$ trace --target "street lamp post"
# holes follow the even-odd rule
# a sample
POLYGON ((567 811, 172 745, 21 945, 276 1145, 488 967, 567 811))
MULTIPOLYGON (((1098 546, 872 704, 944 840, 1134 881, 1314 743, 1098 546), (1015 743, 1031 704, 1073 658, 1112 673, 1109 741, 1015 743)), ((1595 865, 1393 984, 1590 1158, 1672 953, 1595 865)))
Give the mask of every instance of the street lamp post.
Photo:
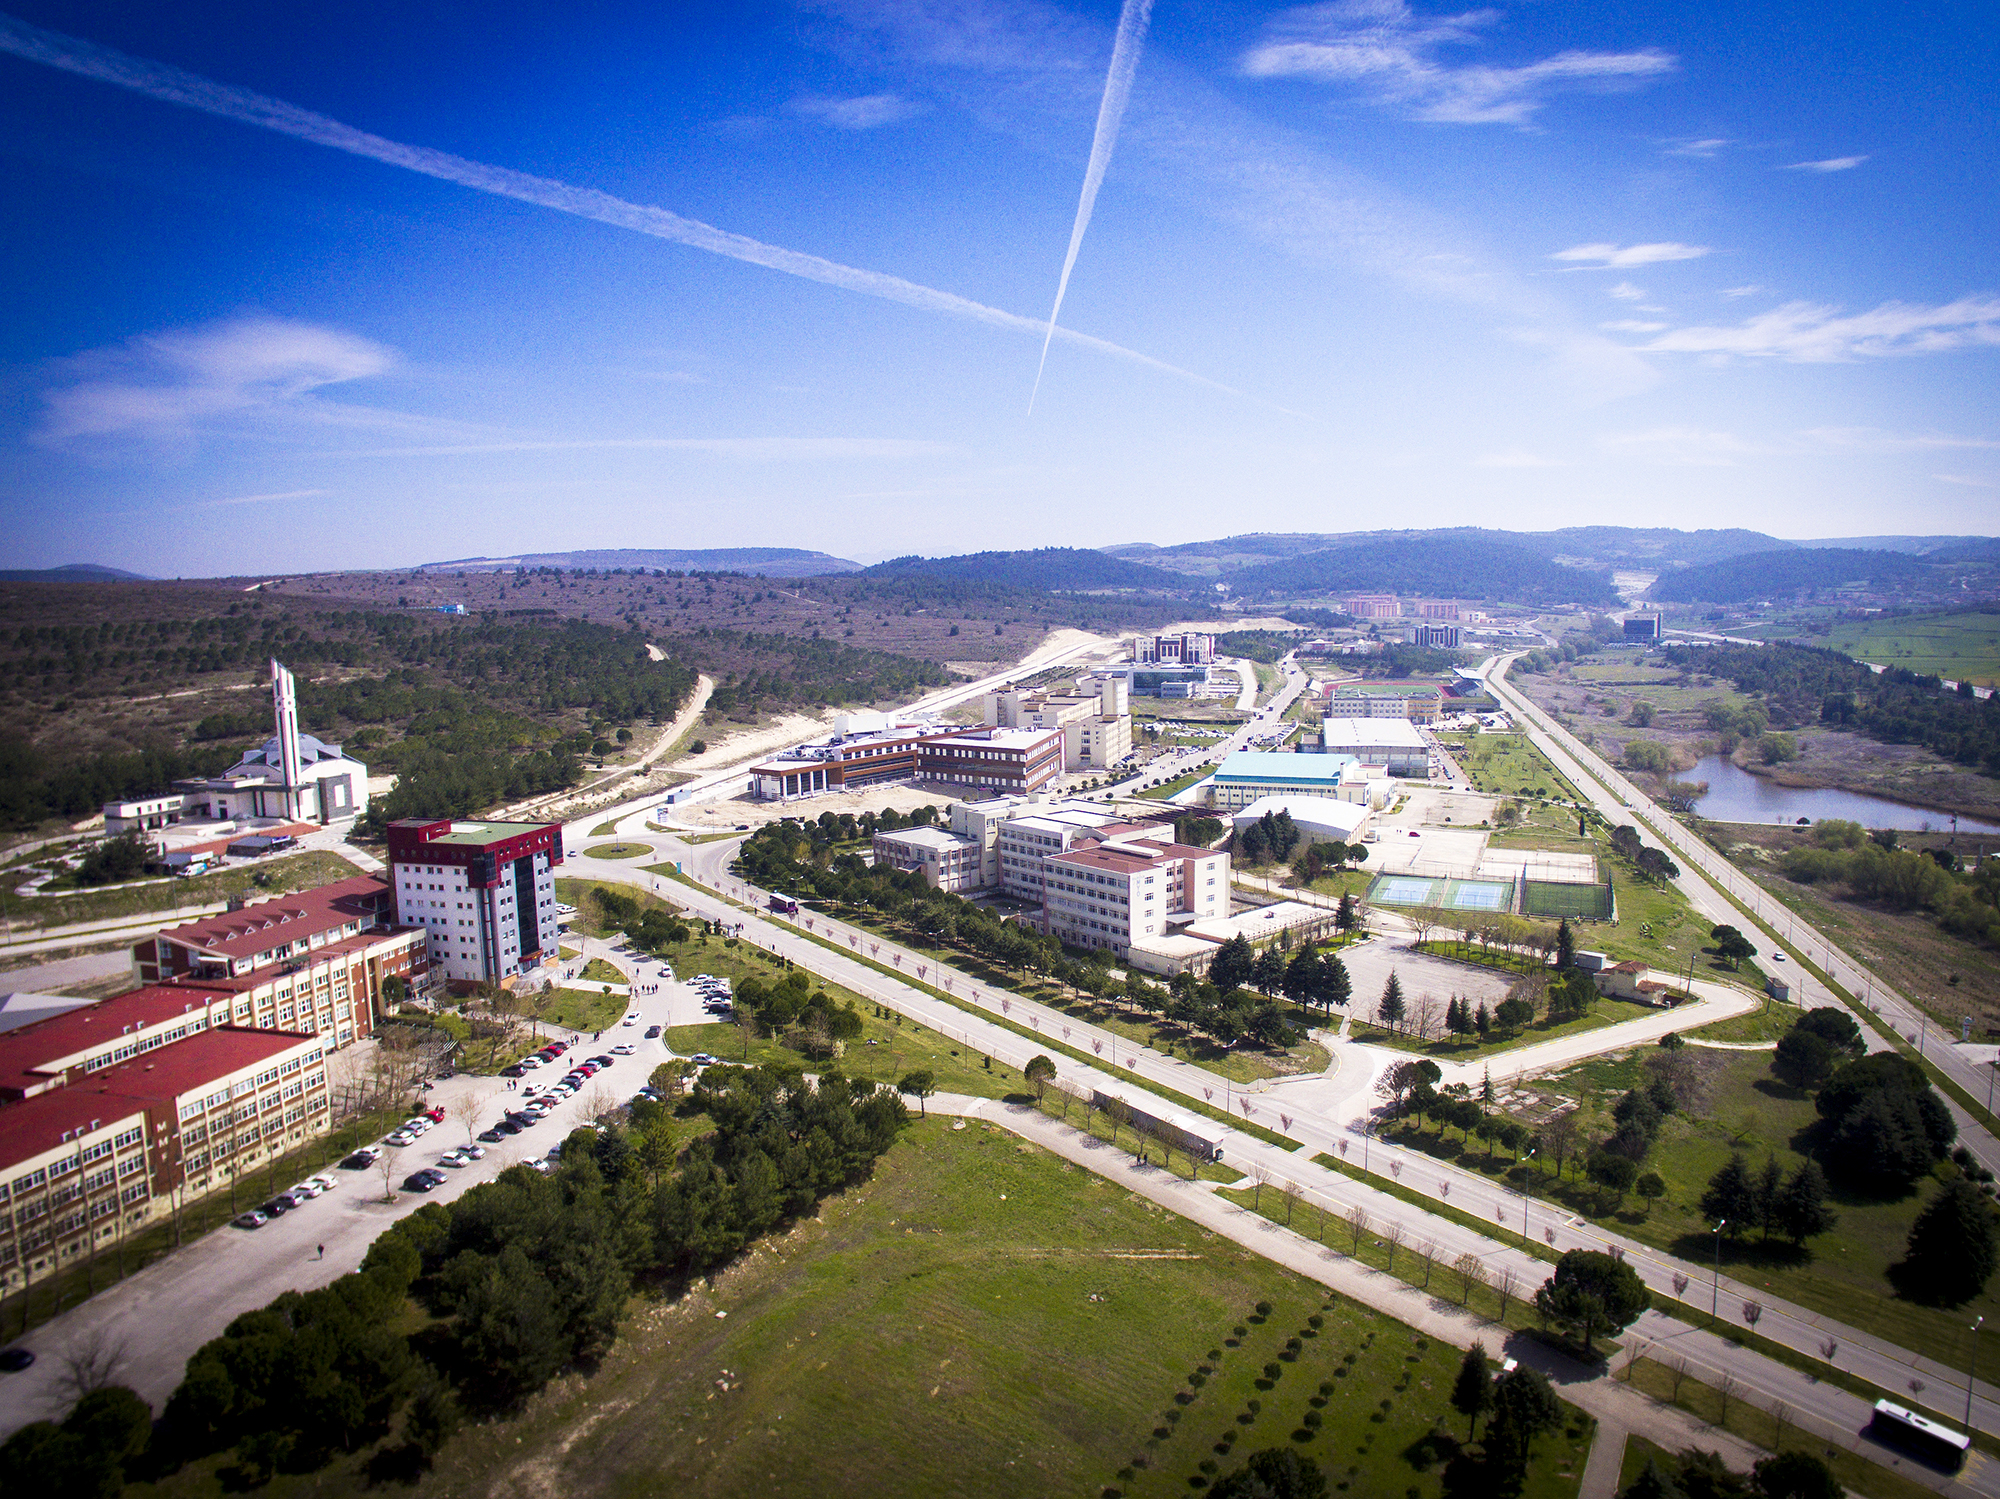
POLYGON ((1726 1218, 1719 1220, 1713 1231, 1715 1235, 1715 1261, 1712 1302, 1712 1323, 1719 1319, 1719 1275, 1720 1235, 1727 1222, 1726 1218))
POLYGON ((1968 1435, 1971 1435, 1973 1393, 1976 1376, 1977 1337, 1983 1322, 1983 1315, 1976 1318, 1971 1326, 1972 1340, 1969 1364, 1965 1423, 1968 1435))
POLYGON ((1528 1151, 1525 1160, 1523 1187, 1524 1206, 1522 1235, 1525 1242, 1532 1244, 1530 1214, 1532 1203, 1531 1187, 1533 1162, 1536 1156, 1538 1147, 1531 1147, 1528 1151))

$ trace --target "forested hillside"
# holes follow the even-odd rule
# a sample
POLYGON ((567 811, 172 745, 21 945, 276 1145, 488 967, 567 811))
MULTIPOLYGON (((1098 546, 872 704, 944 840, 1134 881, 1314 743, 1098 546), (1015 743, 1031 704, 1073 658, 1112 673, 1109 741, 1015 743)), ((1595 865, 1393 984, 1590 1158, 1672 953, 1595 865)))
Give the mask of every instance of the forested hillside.
POLYGON ((1527 604, 1612 603, 1617 596, 1607 575, 1557 564, 1527 548, 1480 535, 1441 533, 1420 538, 1371 539, 1241 570, 1227 576, 1233 590, 1253 597, 1268 598, 1352 592, 1422 593, 1527 604))
POLYGON ((863 576, 878 578, 914 574, 972 582, 997 583, 1017 588, 1068 592, 1101 589, 1134 589, 1148 591, 1179 591, 1185 582, 1165 572, 1090 549, 1046 548, 1031 551, 991 552, 933 558, 912 555, 894 559, 866 569, 863 576))
POLYGON ((1792 549, 1756 553, 1687 568, 1661 576, 1651 590, 1651 598, 1663 602, 1737 603, 1835 588, 1862 582, 1881 588, 1920 582, 1932 571, 1923 561, 1898 553, 1840 548, 1792 549))

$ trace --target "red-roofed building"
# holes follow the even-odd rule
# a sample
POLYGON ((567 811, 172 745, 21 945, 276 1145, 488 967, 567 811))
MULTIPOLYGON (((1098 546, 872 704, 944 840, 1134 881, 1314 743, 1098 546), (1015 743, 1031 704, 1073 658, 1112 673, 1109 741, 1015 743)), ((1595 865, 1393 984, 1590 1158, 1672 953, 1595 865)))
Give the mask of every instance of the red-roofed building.
POLYGON ((1104 841, 1085 843, 1042 858, 1043 929, 1074 947, 1109 947, 1123 956, 1133 943, 1165 935, 1172 926, 1229 914, 1230 862, 1227 853, 1175 843, 1169 828, 1134 825, 1102 830, 1104 841))
MULTIPOLYGON (((10 1034, 6 1063, 13 1075, 36 1074, 42 1086, 0 1106, 0 1290, 8 1290, 81 1258, 269 1158, 296 1148, 326 1129, 329 1116, 324 1040, 295 1032, 203 1027, 127 1060, 87 1069, 62 1065, 61 1047, 78 1056, 79 1033, 58 1028, 67 1016, 10 1034)), ((120 1012, 133 1019, 151 1011, 134 1004, 120 1012)), ((149 1032, 163 1035, 168 1027, 156 1021, 149 1032)), ((94 1056, 94 1041, 85 1041, 82 1054, 94 1056)))
POLYGON ((133 946, 134 981, 228 995, 227 1008, 214 1022, 325 1035, 335 1048, 371 1034, 385 1007, 384 985, 399 977, 411 992, 425 991, 432 983, 424 930, 395 926, 393 897, 388 882, 375 875, 361 875, 311 890, 278 896, 166 930, 133 946))

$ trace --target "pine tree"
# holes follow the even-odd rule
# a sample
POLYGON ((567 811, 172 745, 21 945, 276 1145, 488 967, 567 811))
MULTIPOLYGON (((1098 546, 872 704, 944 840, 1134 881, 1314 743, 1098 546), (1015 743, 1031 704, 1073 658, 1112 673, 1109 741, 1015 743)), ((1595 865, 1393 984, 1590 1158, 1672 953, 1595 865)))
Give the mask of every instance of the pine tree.
POLYGON ((1838 1221, 1838 1216, 1827 1204, 1827 1181, 1816 1161, 1808 1159, 1787 1179, 1775 1205, 1775 1227, 1795 1244, 1802 1245, 1806 1238, 1830 1231, 1838 1221))
MULTIPOLYGON (((1494 1092, 1490 1076, 1490 1068, 1484 1069, 1481 1088, 1481 1102, 1490 1103, 1494 1102, 1494 1092)), ((1483 1005, 1480 1012, 1483 1018, 1484 1012, 1483 1005)))
POLYGON ((1566 917, 1560 921, 1557 936, 1556 966, 1560 970, 1568 969, 1574 965, 1575 951, 1574 938, 1566 917))
POLYGON ((1465 1019, 1460 999, 1453 994, 1448 1001, 1445 1019, 1447 1031, 1454 1035, 1462 1034, 1465 1028, 1465 1019))
POLYGON ((1359 922, 1355 906, 1351 893, 1343 891, 1335 916, 1336 927, 1343 932, 1351 932, 1359 922))
POLYGON ((1755 1219, 1762 1232, 1763 1239, 1768 1241, 1772 1228, 1777 1225, 1778 1208, 1783 1186, 1783 1175, 1773 1156, 1767 1156, 1767 1161, 1755 1184, 1755 1219))
POLYGON ((1379 1008, 1381 1018, 1388 1029, 1395 1031, 1405 1013, 1406 1005, 1397 973, 1393 969, 1385 985, 1379 1008))
POLYGON ((1919 1214, 1908 1237, 1905 1263, 1899 1268, 1907 1284, 1921 1289, 1926 1299, 1956 1306, 1980 1294, 2000 1259, 2000 1241, 1991 1204, 1974 1186, 1962 1179, 1947 1184, 1919 1214))
POLYGON ((1699 1203, 1702 1213, 1710 1220, 1724 1223, 1732 1238, 1755 1222, 1757 1211, 1756 1186, 1742 1154, 1732 1154, 1728 1163, 1711 1177, 1699 1203))
POLYGON ((1318 992, 1330 1020, 1332 1009, 1337 1006, 1344 1008, 1352 998, 1352 978, 1338 954, 1330 952, 1322 958, 1319 969, 1320 985, 1318 992))
POLYGON ((1476 1009, 1474 1017, 1474 1027, 1482 1041, 1486 1040, 1490 1034, 1491 1018, 1485 1003, 1481 1002, 1476 1009))
POLYGON ((1492 1378, 1488 1368, 1486 1351, 1482 1343, 1476 1342, 1464 1354, 1450 1397, 1451 1405, 1460 1413, 1469 1416, 1468 1441, 1472 1440, 1478 1417, 1492 1406, 1492 1378))

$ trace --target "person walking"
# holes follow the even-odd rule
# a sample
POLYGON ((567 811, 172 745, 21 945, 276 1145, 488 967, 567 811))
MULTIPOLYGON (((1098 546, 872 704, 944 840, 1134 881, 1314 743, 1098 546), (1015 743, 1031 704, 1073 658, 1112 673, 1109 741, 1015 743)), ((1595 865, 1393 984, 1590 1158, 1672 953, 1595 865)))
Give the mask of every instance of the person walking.
POLYGON ((323 1261, 325 1252, 325 1245, 322 1243, 317 1246, 318 1252, 318 1259, 323 1261))

